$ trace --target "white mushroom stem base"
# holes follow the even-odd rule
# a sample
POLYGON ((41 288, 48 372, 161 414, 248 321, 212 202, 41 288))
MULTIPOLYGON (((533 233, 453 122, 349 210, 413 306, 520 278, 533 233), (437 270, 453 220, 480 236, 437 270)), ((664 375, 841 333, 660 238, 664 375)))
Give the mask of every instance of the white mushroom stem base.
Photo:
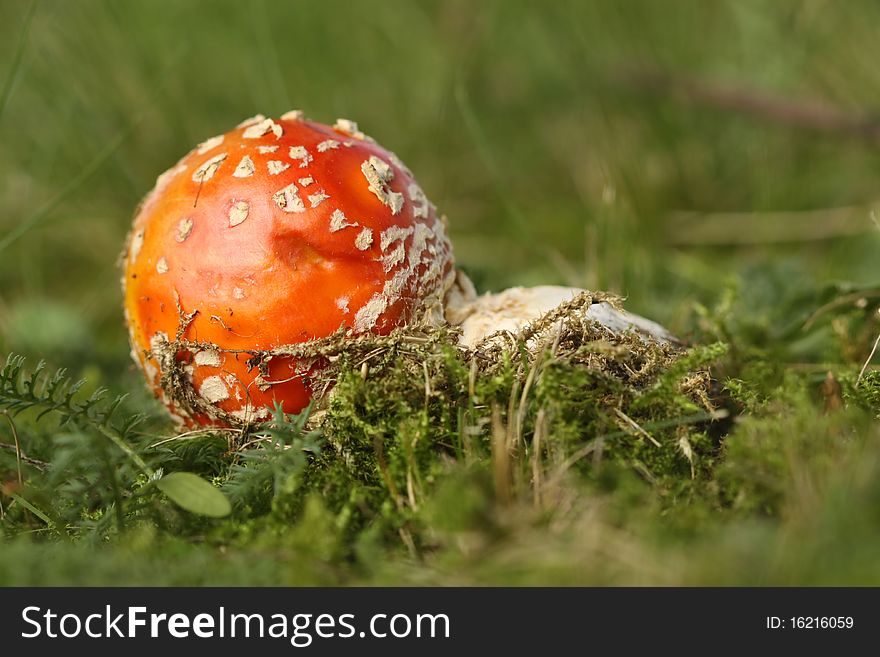
MULTIPOLYGON (((471 349, 495 332, 504 331, 516 334, 528 325, 586 290, 560 286, 514 287, 495 294, 486 294, 476 298, 470 281, 459 275, 460 293, 447 298, 446 316, 449 323, 462 329, 460 343, 471 349)), ((642 317, 616 308, 605 301, 593 304, 584 310, 585 317, 595 321, 615 333, 633 331, 644 339, 665 343, 678 343, 677 339, 661 325, 642 317)))

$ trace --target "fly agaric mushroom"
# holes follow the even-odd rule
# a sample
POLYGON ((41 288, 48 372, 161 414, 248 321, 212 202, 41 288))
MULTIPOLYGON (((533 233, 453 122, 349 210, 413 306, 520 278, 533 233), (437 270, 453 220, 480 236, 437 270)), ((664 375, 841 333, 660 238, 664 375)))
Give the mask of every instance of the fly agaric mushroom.
MULTIPOLYGON (((556 286, 511 289, 478 297, 467 276, 455 269, 444 223, 403 162, 358 130, 356 123, 340 118, 333 127, 306 120, 296 110, 274 120, 257 115, 226 134, 207 139, 159 178, 137 212, 124 255, 125 312, 134 359, 175 418, 188 425, 236 426, 268 418, 273 404, 292 414, 301 410, 311 401, 310 374, 322 366, 321 358, 298 359, 295 346, 338 335, 384 334, 411 322, 459 326, 461 347, 472 350, 501 330, 516 334, 586 291, 556 286)), ((616 333, 633 330, 643 339, 673 344, 677 340, 660 325, 599 300, 572 310, 616 333)))
POLYGON ((232 426, 265 419, 276 402, 288 413, 298 412, 310 402, 309 374, 318 364, 285 354, 285 347, 333 335, 384 334, 407 322, 442 322, 444 297, 455 284, 456 274, 444 224, 403 162, 360 132, 354 122, 340 119, 333 127, 303 119, 301 112, 290 112, 275 120, 258 115, 229 132, 203 142, 159 178, 137 213, 125 253, 123 287, 133 357, 172 414, 187 425, 232 426))

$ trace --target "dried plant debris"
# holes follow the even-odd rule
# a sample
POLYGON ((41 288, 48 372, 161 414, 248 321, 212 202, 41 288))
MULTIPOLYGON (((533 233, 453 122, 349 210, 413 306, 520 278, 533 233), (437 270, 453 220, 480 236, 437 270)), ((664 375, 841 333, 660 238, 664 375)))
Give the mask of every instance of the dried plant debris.
POLYGON ((458 343, 458 329, 418 323, 384 336, 369 334, 354 335, 342 330, 326 338, 264 350, 222 349, 184 337, 197 311, 179 311, 180 325, 175 338, 160 335, 152 342, 151 358, 160 366, 162 390, 184 412, 205 415, 240 427, 257 414, 227 413, 215 404, 231 395, 229 383, 218 377, 208 377, 194 390, 191 365, 215 365, 224 353, 245 357, 256 376, 254 384, 269 389, 274 384, 268 368, 271 360, 284 357, 297 363, 297 374, 313 391, 316 406, 313 421, 324 425, 337 454, 347 464, 376 464, 374 436, 383 435, 390 454, 407 433, 400 428, 422 416, 425 449, 447 450, 453 435, 467 435, 478 441, 490 439, 493 411, 520 444, 532 440, 539 415, 543 431, 552 433, 566 445, 592 444, 602 458, 616 458, 661 480, 665 473, 688 478, 701 476, 711 465, 716 448, 702 427, 718 415, 709 395, 711 381, 707 367, 725 352, 719 345, 686 350, 678 345, 647 340, 633 332, 617 333, 586 317, 585 311, 594 304, 616 302, 611 295, 584 293, 515 334, 493 335, 471 349, 458 343))

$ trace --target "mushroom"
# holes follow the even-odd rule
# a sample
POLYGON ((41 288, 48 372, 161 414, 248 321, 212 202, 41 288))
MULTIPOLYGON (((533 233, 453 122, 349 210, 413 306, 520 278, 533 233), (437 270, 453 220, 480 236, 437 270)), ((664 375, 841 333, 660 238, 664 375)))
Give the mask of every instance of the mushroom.
POLYGON ((159 178, 135 216, 124 258, 124 300, 133 358, 174 417, 189 425, 233 426, 268 418, 273 404, 281 404, 286 413, 300 412, 311 400, 310 377, 322 362, 284 354, 285 348, 334 335, 386 334, 405 323, 442 323, 444 297, 457 286, 451 248, 443 223, 407 167, 394 155, 359 131, 353 121, 341 120, 330 126, 304 119, 298 111, 274 119, 256 116, 227 133, 204 141, 159 178))
MULTIPOLYGON (((479 298, 467 277, 455 269, 444 223, 408 168, 393 154, 362 133, 352 121, 339 119, 333 127, 308 120, 295 110, 273 120, 258 114, 228 133, 205 140, 159 178, 138 209, 124 255, 124 300, 133 358, 175 419, 190 426, 239 426, 267 419, 276 404, 287 413, 298 413, 311 402, 313 376, 327 364, 327 354, 302 348, 323 341, 385 334, 407 324, 460 326, 460 347, 470 350, 499 331, 516 332, 583 291, 559 287, 515 288, 479 298)), ((675 339, 659 325, 601 302, 587 306, 585 315, 617 333, 633 329, 644 339, 671 342, 675 339)))

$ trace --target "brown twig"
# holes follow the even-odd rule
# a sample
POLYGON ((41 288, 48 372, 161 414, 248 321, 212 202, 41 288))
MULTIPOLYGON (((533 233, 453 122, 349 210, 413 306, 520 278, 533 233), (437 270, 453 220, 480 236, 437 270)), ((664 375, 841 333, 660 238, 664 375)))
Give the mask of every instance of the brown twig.
POLYGON ((684 102, 727 112, 745 115, 773 123, 810 131, 843 135, 861 140, 874 145, 880 145, 880 117, 873 113, 839 107, 823 100, 790 97, 763 91, 741 85, 725 83, 713 83, 702 80, 676 75, 658 70, 642 69, 625 73, 619 77, 620 82, 627 87, 639 92, 665 96, 684 102))
POLYGON ((742 246, 770 244, 817 242, 869 233, 875 229, 868 218, 872 208, 871 204, 862 206, 853 206, 800 211, 756 212, 720 212, 716 213, 686 212, 673 213, 666 243, 675 246, 742 246))
POLYGON ((11 445, 4 443, 0 443, 0 449, 3 449, 16 452, 17 457, 20 461, 29 465, 41 471, 45 470, 49 467, 48 463, 38 460, 28 456, 19 450, 15 445, 11 445))
MULTIPOLYGON (((853 138, 873 146, 880 146, 880 114, 840 107, 821 99, 791 97, 765 91, 739 84, 707 81, 650 68, 626 70, 612 78, 616 84, 638 93, 669 98, 692 106, 740 115, 790 128, 853 138)), ((677 213, 666 243, 678 246, 705 245, 728 246, 819 241, 862 234, 872 230, 868 220, 875 203, 869 202, 865 204, 812 210, 757 213, 677 213)))
POLYGON ((803 326, 803 331, 808 331, 821 316, 833 310, 842 306, 855 305, 870 298, 880 297, 880 289, 866 289, 842 295, 822 305, 811 314, 805 322, 803 326))

